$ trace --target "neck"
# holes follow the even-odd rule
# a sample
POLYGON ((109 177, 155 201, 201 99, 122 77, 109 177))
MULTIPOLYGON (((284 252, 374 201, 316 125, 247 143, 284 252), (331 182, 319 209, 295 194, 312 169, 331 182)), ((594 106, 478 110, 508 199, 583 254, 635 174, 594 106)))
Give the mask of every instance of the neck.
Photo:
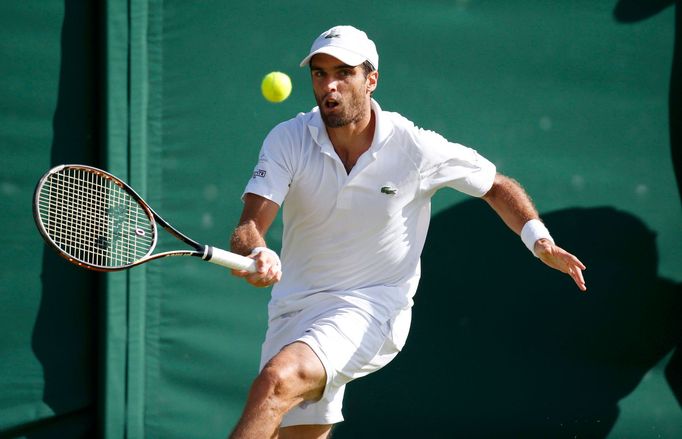
POLYGON ((374 136, 376 121, 375 113, 370 109, 362 120, 347 125, 342 127, 334 128, 327 127, 327 131, 331 142, 337 154, 343 163, 346 170, 349 173, 361 155, 370 148, 374 136))
POLYGON ((368 150, 371 145, 374 135, 376 121, 375 120, 375 115, 368 100, 367 105, 367 111, 365 111, 363 117, 356 121, 344 126, 335 128, 326 127, 329 138, 337 154, 344 164, 348 173, 359 157, 368 150))

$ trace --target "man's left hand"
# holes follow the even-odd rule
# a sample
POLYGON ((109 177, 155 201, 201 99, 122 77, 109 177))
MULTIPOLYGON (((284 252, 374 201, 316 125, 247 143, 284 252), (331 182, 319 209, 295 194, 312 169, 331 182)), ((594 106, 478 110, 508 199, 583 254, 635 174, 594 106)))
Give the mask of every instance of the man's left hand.
POLYGON ((582 271, 586 269, 585 265, 575 256, 561 248, 557 246, 548 239, 539 239, 535 244, 534 249, 536 254, 540 260, 550 267, 567 274, 573 279, 581 291, 587 290, 582 271))

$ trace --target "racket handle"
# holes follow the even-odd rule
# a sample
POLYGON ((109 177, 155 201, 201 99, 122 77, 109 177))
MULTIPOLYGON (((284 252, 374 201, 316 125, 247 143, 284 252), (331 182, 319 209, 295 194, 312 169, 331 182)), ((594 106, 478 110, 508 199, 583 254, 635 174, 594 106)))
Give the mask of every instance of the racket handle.
POLYGON ((230 252, 214 247, 206 246, 204 253, 203 259, 209 262, 229 268, 240 270, 244 270, 254 273, 256 270, 256 264, 255 260, 230 252))

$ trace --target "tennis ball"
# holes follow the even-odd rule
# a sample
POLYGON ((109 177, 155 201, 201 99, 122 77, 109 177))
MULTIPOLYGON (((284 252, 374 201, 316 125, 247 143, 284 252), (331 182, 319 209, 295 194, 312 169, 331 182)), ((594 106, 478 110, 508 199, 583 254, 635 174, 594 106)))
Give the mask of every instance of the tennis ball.
POLYGON ((261 91, 266 100, 275 103, 281 102, 288 98, 292 89, 292 84, 289 76, 281 72, 271 72, 264 77, 261 84, 261 91))

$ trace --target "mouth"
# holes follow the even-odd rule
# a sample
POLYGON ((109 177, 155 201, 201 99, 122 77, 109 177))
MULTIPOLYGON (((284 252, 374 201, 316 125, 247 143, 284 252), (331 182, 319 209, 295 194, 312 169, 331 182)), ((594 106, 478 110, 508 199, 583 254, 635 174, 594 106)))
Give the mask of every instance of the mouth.
POLYGON ((340 105, 340 102, 333 98, 328 98, 324 100, 323 105, 326 110, 333 110, 340 105))

